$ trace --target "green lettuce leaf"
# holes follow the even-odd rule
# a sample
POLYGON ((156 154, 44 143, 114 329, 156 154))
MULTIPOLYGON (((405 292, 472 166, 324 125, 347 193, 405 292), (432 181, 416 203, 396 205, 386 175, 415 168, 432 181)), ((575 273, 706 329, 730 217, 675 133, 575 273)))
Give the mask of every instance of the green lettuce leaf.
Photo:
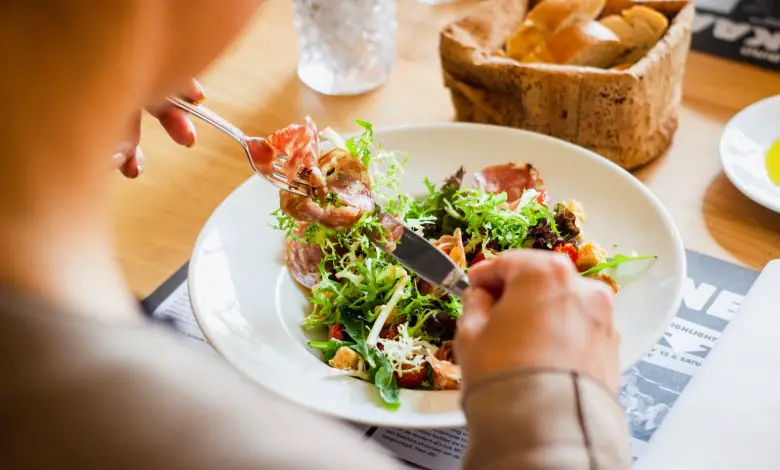
POLYGON ((377 349, 368 347, 365 342, 367 330, 366 325, 361 319, 352 315, 349 313, 342 314, 342 323, 347 334, 355 341, 355 345, 351 347, 363 357, 368 367, 369 379, 377 388, 385 406, 391 409, 396 409, 400 406, 400 402, 398 394, 399 388, 394 375, 393 370, 388 360, 377 349))
POLYGON ((399 393, 399 388, 395 378, 393 370, 389 362, 385 357, 379 354, 381 358, 379 361, 380 365, 373 372, 374 377, 373 382, 378 389, 380 396, 388 408, 392 409, 396 409, 400 406, 399 393))
POLYGON ((336 353, 341 347, 346 346, 354 346, 354 343, 331 338, 330 340, 326 341, 313 342, 309 342, 308 345, 310 348, 322 350, 323 354, 323 361, 327 363, 329 361, 334 357, 336 353))
POLYGON ((347 150, 360 160, 366 168, 368 168, 372 158, 372 153, 374 133, 373 128, 371 123, 357 119, 356 123, 363 128, 363 133, 358 137, 354 137, 346 140, 346 144, 347 150))
POLYGON ((629 262, 652 259, 656 259, 658 255, 645 255, 630 257, 620 254, 615 254, 604 262, 597 265, 581 273, 581 275, 586 276, 594 274, 607 269, 613 268, 621 264, 629 262))

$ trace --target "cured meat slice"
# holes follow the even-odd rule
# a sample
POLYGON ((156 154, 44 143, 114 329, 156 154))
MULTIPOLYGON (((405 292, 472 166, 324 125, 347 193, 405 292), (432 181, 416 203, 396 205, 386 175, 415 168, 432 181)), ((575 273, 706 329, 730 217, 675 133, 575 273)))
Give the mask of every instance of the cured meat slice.
MULTIPOLYGON (((431 243, 453 259, 458 267, 464 270, 467 266, 467 261, 460 228, 456 228, 453 235, 443 235, 437 240, 432 241, 431 243)), ((418 279, 418 289, 425 295, 433 295, 439 297, 445 296, 446 292, 421 279, 418 279)))
POLYGON ((282 211, 299 221, 308 222, 315 221, 326 227, 334 229, 343 229, 348 228, 359 221, 364 212, 374 210, 374 202, 370 184, 370 178, 367 170, 360 161, 347 151, 342 149, 334 149, 322 155, 317 162, 317 168, 325 175, 325 188, 337 196, 337 201, 322 200, 316 201, 311 198, 298 195, 284 191, 280 191, 280 206, 282 211))
POLYGON ((426 358, 431 366, 433 372, 434 384, 434 390, 456 390, 460 389, 462 380, 461 367, 448 361, 439 360, 434 356, 430 355, 426 358))
POLYGON ((329 204, 322 206, 309 197, 300 196, 289 192, 284 191, 280 193, 280 207, 282 211, 299 221, 306 222, 317 222, 326 227, 337 230, 346 229, 358 222, 362 214, 362 210, 348 206, 343 206, 339 207, 329 204))
POLYGON ((325 186, 325 179, 317 163, 319 155, 319 139, 316 125, 310 117, 306 116, 304 125, 294 124, 273 133, 267 140, 283 155, 287 156, 287 160, 283 166, 284 173, 290 181, 300 174, 305 180, 308 175, 308 181, 313 188, 320 188, 325 186))
POLYGON ((319 167, 324 174, 327 187, 330 192, 335 193, 344 204, 359 209, 364 212, 374 211, 374 202, 370 177, 364 165, 347 150, 336 148, 322 155, 318 161, 319 167))
POLYGON ((319 152, 319 139, 316 125, 310 117, 306 115, 305 124, 292 124, 271 134, 267 139, 250 139, 249 148, 252 160, 259 171, 264 175, 271 176, 274 171, 273 162, 278 155, 288 157, 282 167, 282 173, 291 181, 296 178, 308 181, 317 194, 324 195, 325 179, 317 163, 319 152))
POLYGON ((456 364, 454 352, 453 341, 451 340, 443 341, 441 346, 434 355, 436 358, 442 361, 446 361, 451 363, 456 364))
POLYGON ((460 228, 456 228, 453 235, 444 235, 437 240, 433 241, 432 244, 450 256, 461 269, 465 269, 467 265, 466 257, 460 228))
POLYGON ((307 116, 304 124, 293 124, 275 132, 266 139, 253 139, 249 141, 250 153, 254 164, 262 174, 271 175, 274 171, 274 161, 277 156, 287 156, 281 170, 290 181, 296 178, 307 180, 312 187, 315 198, 302 196, 286 191, 280 191, 280 206, 282 211, 301 222, 317 222, 324 226, 334 229, 345 229, 359 221, 364 212, 374 210, 374 203, 368 171, 363 164, 348 151, 340 148, 334 149, 320 156, 317 127, 313 120, 307 116), (333 199, 328 198, 330 194, 336 195, 333 199))
POLYGON ((507 192, 507 202, 515 201, 520 198, 523 192, 527 189, 543 189, 543 182, 539 177, 538 170, 530 164, 526 163, 519 164, 511 162, 504 164, 492 166, 483 169, 480 173, 475 173, 474 177, 477 183, 485 192, 492 193, 496 193, 507 192))
POLYGON ((311 289, 322 279, 319 270, 319 265, 323 257, 323 253, 318 245, 309 244, 289 238, 286 241, 285 260, 287 268, 295 280, 305 287, 311 289))

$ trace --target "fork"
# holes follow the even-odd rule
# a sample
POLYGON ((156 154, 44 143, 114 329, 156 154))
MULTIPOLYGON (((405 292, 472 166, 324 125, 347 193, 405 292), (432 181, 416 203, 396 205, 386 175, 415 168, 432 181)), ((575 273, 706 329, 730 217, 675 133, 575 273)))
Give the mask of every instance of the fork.
POLYGON ((265 142, 264 138, 247 136, 243 131, 205 106, 189 102, 176 97, 166 97, 170 103, 210 124, 235 140, 241 145, 248 158, 250 164, 254 172, 282 190, 287 191, 303 196, 310 196, 311 188, 308 183, 298 179, 293 179, 291 183, 282 172, 283 165, 287 160, 287 156, 275 156, 273 164, 274 172, 268 175, 260 171, 255 164, 252 154, 252 148, 265 142))

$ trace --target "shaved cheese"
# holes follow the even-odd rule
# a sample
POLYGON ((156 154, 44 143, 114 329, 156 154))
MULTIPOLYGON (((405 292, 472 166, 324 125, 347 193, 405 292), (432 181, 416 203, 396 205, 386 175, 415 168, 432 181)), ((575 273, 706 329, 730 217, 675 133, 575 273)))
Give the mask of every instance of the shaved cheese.
POLYGON ((402 275, 395 286, 394 291, 388 303, 384 305, 375 321, 369 334, 366 340, 366 345, 369 347, 374 347, 377 343, 378 336, 386 322, 390 314, 400 300, 404 293, 405 288, 410 278, 409 274, 404 269, 402 275))
POLYGON ((436 347, 427 342, 417 341, 409 335, 407 325, 403 324, 398 326, 398 336, 394 339, 378 339, 378 343, 382 345, 382 353, 396 372, 401 372, 416 368, 425 361, 425 357, 432 349, 435 353, 436 347))

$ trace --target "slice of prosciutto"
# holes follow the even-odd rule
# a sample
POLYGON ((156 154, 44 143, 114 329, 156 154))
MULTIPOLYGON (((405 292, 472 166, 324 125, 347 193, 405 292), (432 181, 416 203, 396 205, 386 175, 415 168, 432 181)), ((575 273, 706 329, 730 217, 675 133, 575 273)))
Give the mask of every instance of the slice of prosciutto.
MULTIPOLYGON (((298 283, 310 289, 314 287, 321 279, 321 275, 319 271, 319 265, 322 260, 324 255, 320 247, 315 244, 310 244, 292 237, 285 238, 286 247, 285 254, 285 262, 289 272, 298 283)), ((295 231, 295 234, 298 238, 303 236, 308 224, 300 223, 295 231)))
MULTIPOLYGON (((437 240, 432 241, 431 243, 453 259, 458 267, 464 270, 467 266, 467 261, 463 242, 461 228, 456 228, 453 235, 443 235, 437 240)), ((443 297, 446 293, 445 291, 436 287, 424 280, 418 278, 418 288, 423 295, 433 295, 437 297, 443 297)))
POLYGON ((334 229, 345 229, 355 224, 365 212, 373 211, 374 203, 368 171, 359 160, 346 150, 336 148, 322 155, 317 162, 317 167, 324 176, 325 180, 324 188, 337 196, 338 201, 319 200, 294 194, 286 191, 280 191, 280 206, 282 211, 299 221, 306 222, 316 222, 326 227, 334 229))
POLYGON ((309 244, 289 238, 286 241, 285 259, 286 265, 290 273, 297 282, 310 289, 320 282, 321 278, 319 270, 319 265, 323 257, 322 251, 318 245, 309 244))
POLYGON ((496 193, 507 192, 507 202, 515 201, 520 198, 523 192, 527 189, 543 189, 543 181, 539 178, 539 174, 537 169, 527 163, 515 163, 512 162, 484 168, 480 173, 475 173, 474 178, 479 186, 487 193, 496 193))
POLYGON ((322 172, 317 163, 319 152, 319 140, 316 123, 307 115, 304 124, 292 124, 271 134, 267 139, 250 139, 249 144, 250 154, 253 162, 258 170, 266 176, 271 176, 275 170, 273 166, 274 159, 279 156, 284 156, 288 159, 282 164, 282 173, 291 181, 296 178, 307 181, 318 195, 324 196, 325 179, 322 172))
POLYGON ((318 161, 319 167, 325 175, 326 184, 329 191, 336 194, 344 204, 365 211, 372 211, 374 207, 374 201, 371 189, 371 179, 365 166, 347 150, 336 148, 322 155, 318 161))
POLYGON ((448 361, 440 360, 432 355, 426 356, 426 358, 432 369, 434 381, 434 390, 459 390, 462 382, 461 367, 458 365, 448 361))

